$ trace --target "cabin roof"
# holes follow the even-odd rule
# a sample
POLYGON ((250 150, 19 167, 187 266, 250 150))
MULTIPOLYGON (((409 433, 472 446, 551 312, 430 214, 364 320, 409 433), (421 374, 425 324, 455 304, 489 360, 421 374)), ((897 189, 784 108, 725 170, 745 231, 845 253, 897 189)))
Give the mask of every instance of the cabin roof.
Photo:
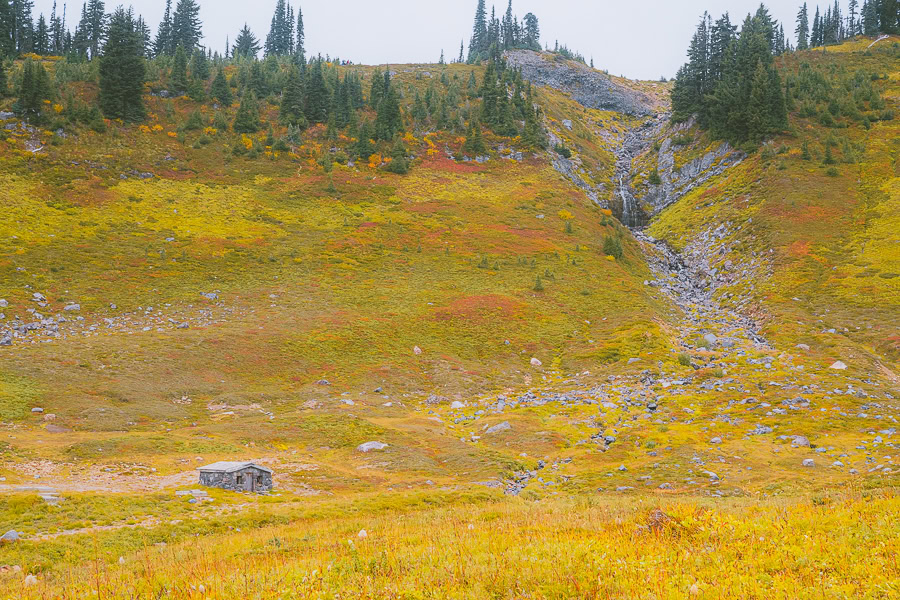
POLYGON ((253 468, 270 473, 271 474, 272 470, 257 464, 251 461, 245 462, 222 461, 201 467, 196 470, 203 472, 216 472, 229 473, 241 470, 245 468, 253 468))

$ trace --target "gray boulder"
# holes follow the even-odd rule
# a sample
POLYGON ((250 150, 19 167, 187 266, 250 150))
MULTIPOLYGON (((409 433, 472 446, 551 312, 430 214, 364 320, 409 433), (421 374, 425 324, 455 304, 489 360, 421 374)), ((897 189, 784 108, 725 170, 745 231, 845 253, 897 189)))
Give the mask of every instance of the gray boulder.
POLYGON ((365 453, 372 451, 377 451, 382 450, 388 447, 388 444, 383 443, 378 441, 371 441, 362 444, 357 447, 357 451, 365 453))
POLYGON ((486 430, 485 434, 494 434, 509 430, 511 429, 511 425, 507 422, 503 422, 499 424, 491 427, 486 430))
POLYGON ((0 542, 5 543, 13 543, 19 541, 20 537, 19 533, 15 530, 11 530, 6 532, 3 536, 0 536, 0 542))

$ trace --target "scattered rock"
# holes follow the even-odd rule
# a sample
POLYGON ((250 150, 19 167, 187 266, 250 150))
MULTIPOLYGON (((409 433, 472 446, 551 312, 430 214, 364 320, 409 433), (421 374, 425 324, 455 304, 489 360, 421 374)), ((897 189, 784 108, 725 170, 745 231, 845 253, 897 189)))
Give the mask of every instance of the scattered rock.
POLYGON ((805 468, 806 467, 810 468, 815 466, 815 463, 813 459, 809 458, 806 459, 804 459, 802 464, 805 468))
POLYGON ((212 292, 208 292, 210 293, 200 293, 202 294, 200 295, 208 300, 214 301, 219 299, 217 298, 219 298, 217 294, 212 292))
POLYGON ((371 451, 375 451, 382 450, 388 447, 388 444, 383 443, 378 441, 371 441, 362 444, 357 447, 357 451, 367 453, 371 451))
POLYGON ((40 407, 35 407, 31 409, 31 413, 36 414, 42 414, 44 411, 44 409, 40 407))
POLYGON ((793 437, 792 445, 795 447, 806 447, 806 448, 810 447, 810 441, 804 436, 798 435, 793 437))
POLYGON ((489 428, 484 432, 487 434, 494 434, 511 429, 511 425, 507 422, 503 422, 499 424, 489 428))
POLYGON ((715 346, 715 345, 718 341, 718 337, 715 335, 711 333, 707 334, 703 337, 703 338, 706 343, 711 347, 715 346))
POLYGON ((76 312, 81 310, 81 308, 80 304, 72 303, 74 304, 69 304, 65 306, 63 310, 69 312, 76 312))
POLYGON ((804 344, 800 343, 802 344, 797 344, 797 349, 805 351, 810 351, 810 346, 806 344, 804 344))
POLYGON ((37 585, 38 581, 35 575, 31 574, 30 574, 25 577, 24 581, 24 585, 27 587, 31 587, 32 586, 37 585))
POLYGON ((722 439, 719 437, 713 437, 709 442, 710 444, 717 445, 722 443, 722 439))
POLYGON ((418 356, 419 354, 420 356, 423 352, 422 349, 417 346, 415 346, 413 350, 414 354, 418 356))
POLYGON ((848 368, 846 364, 842 361, 838 361, 833 364, 832 364, 830 368, 834 370, 845 370, 848 368))
POLYGON ((367 538, 368 536, 367 532, 365 529, 361 529, 357 535, 358 538, 363 539, 367 538))
POLYGON ((0 536, 0 542, 5 543, 13 543, 19 541, 20 537, 19 533, 15 530, 11 530, 6 532, 3 536, 0 536))
POLYGON ((452 401, 450 408, 453 409, 460 409, 465 408, 465 404, 462 402, 458 401, 454 401, 453 403, 452 401))
POLYGON ((535 367, 540 367, 542 366, 542 362, 538 359, 536 358, 532 358, 530 362, 531 365, 535 367))

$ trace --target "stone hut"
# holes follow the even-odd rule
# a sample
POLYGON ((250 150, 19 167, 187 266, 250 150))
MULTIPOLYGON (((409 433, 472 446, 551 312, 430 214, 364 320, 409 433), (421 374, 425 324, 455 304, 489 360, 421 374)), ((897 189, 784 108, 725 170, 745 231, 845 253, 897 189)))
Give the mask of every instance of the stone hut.
POLYGON ((222 461, 198 468, 200 485, 236 491, 259 492, 266 492, 271 490, 273 486, 272 471, 267 468, 251 462, 234 462, 222 461))

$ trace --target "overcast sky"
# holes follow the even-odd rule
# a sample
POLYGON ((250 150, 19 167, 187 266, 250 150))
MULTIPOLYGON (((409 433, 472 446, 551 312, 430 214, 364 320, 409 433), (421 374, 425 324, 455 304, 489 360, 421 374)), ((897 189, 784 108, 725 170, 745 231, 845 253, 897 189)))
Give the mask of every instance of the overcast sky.
MULTIPOLYGON (((608 69, 612 74, 644 79, 655 79, 663 75, 670 77, 684 61, 686 48, 701 14, 707 9, 716 17, 727 10, 738 24, 748 12, 756 10, 760 0, 513 0, 513 9, 520 19, 529 11, 539 17, 543 43, 552 47, 556 39, 595 61, 597 68, 608 69)), ((365 64, 436 62, 443 48, 449 60, 458 56, 461 38, 467 44, 478 0, 293 0, 290 4, 302 7, 306 26, 307 52, 327 54, 365 64)), ((245 21, 261 41, 266 38, 276 0, 199 0, 204 28, 204 44, 221 53, 227 36, 232 42, 245 21)), ((773 0, 766 3, 775 18, 784 22, 786 34, 793 40, 794 19, 802 0, 773 0)), ((144 16, 155 32, 164 12, 165 0, 133 0, 134 10, 144 16)), ((73 30, 80 14, 82 0, 57 0, 60 13, 64 1, 68 1, 67 20, 73 30)), ((42 11, 49 17, 53 0, 35 0, 35 19, 42 11)), ((506 0, 496 0, 498 18, 506 10, 506 0)), ((119 2, 106 0, 107 10, 111 11, 119 2)))

